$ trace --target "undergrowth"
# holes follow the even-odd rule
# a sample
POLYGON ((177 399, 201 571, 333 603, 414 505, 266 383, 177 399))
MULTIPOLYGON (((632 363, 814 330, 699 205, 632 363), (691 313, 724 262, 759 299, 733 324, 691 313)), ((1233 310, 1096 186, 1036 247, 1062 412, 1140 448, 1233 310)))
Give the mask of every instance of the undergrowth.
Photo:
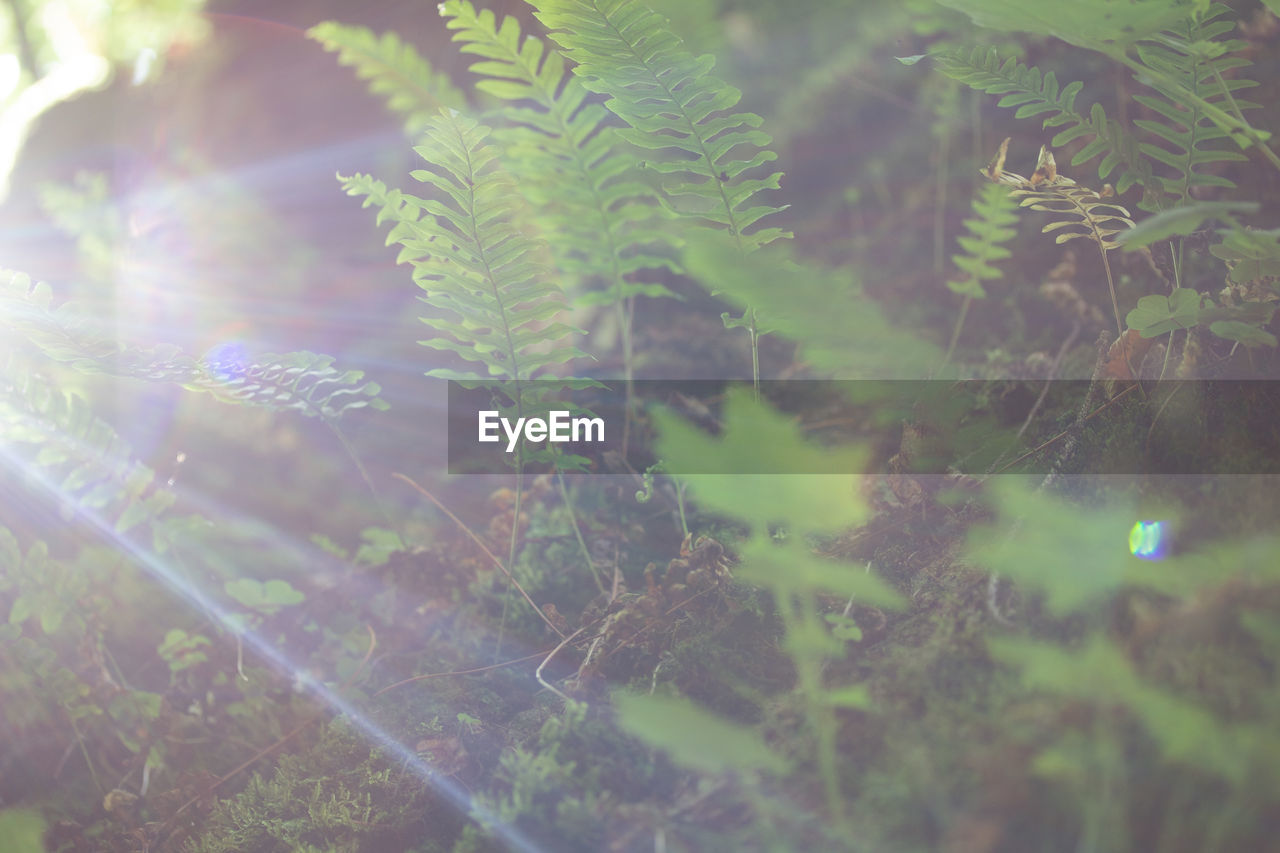
MULTIPOLYGON (((1275 229, 1275 91, 1257 57, 1277 19, 1215 2, 1085 0, 1055 7, 955 0, 883 23, 918 52, 894 58, 852 36, 819 72, 784 51, 778 63, 795 88, 771 104, 750 56, 790 34, 815 47, 832 39, 829 13, 696 4, 708 32, 726 32, 724 56, 697 55, 665 17, 637 0, 531 0, 528 14, 502 16, 463 0, 446 0, 436 26, 456 45, 458 74, 400 34, 327 21, 307 33, 399 117, 417 161, 408 176, 341 176, 332 196, 357 196, 409 272, 429 330, 413 370, 494 394, 495 408, 519 418, 548 412, 566 393, 627 381, 621 451, 600 461, 520 444, 509 480, 478 495, 422 471, 380 380, 384 361, 218 347, 199 356, 172 342, 133 338, 104 323, 88 289, 7 272, 0 281, 0 510, 0 680, 4 714, 0 825, 27 850, 743 850, 1261 850, 1279 796, 1274 400, 1266 384, 1230 386, 1204 380, 1269 378, 1276 368, 1275 306, 1280 300, 1280 229, 1275 229), (110 381, 207 396, 195 438, 254 409, 287 438, 271 462, 316 473, 327 493, 263 498, 307 519, 309 502, 337 505, 300 532, 189 490, 171 463, 136 451, 103 412, 110 381), (876 71, 868 89, 925 129, 851 174, 821 145, 843 132, 834 83, 876 71), (717 351, 724 374, 752 379, 701 406, 681 393, 645 410, 628 383, 680 364, 681 345, 717 351), (815 153, 831 166, 830 185, 795 193, 779 170, 815 153), (769 378, 895 380, 828 384, 798 405, 769 378), (833 210, 861 234, 824 246, 833 210), (1030 175, 1005 170, 1040 141, 1030 175)), ((110 279, 118 230, 103 175, 44 193, 50 216, 80 242, 87 278, 110 279)), ((268 464, 245 449, 234 476, 268 464)))

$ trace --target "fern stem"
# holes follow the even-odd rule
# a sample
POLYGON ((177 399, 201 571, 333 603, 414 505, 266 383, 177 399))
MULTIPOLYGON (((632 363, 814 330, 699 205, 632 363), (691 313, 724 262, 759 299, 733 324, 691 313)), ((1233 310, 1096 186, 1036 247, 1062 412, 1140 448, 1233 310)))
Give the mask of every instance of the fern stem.
POLYGON ((1099 248, 1102 261, 1107 280, 1110 297, 1112 302, 1114 315, 1117 325, 1118 335, 1123 336, 1124 333, 1123 326, 1118 306, 1118 301, 1113 278, 1112 272, 1109 265, 1106 248, 1099 243, 1099 248))
POLYGON ((686 538, 690 536, 690 531, 687 520, 684 497, 685 482, 674 476, 672 478, 675 484, 676 490, 677 507, 681 526, 682 535, 686 538))
POLYGON ((460 528, 467 536, 509 580, 516 589, 555 634, 563 639, 564 635, 535 603, 524 588, 519 583, 511 572, 470 527, 469 527, 442 502, 431 493, 405 474, 397 472, 391 476, 405 483, 426 498, 460 528))
POLYGON ((964 295, 959 314, 955 323, 949 344, 945 354, 935 373, 935 375, 943 370, 949 362, 956 348, 971 303, 974 298, 970 295, 964 295))
MULTIPOLYGON (((518 446, 517 451, 515 500, 514 498, 512 527, 509 544, 509 551, 507 565, 514 571, 516 559, 523 486, 522 454, 524 446, 518 446)), ((495 661, 501 660, 501 653, 510 601, 511 587, 507 586, 504 592, 502 612, 495 651, 495 661)))
MULTIPOLYGON (((1119 337, 1123 338, 1124 333, 1123 324, 1119 310, 1113 276, 1109 263, 1106 244, 1106 238, 1099 225, 1088 209, 1076 198, 1068 194, 1060 196, 1072 204, 1090 230, 1089 235, 1099 250, 1106 277, 1119 337)), ((1126 363, 1129 357, 1126 350, 1126 363)))
POLYGON ((755 402, 759 402, 760 398, 759 333, 755 309, 749 309, 750 320, 749 331, 750 337, 752 361, 753 390, 755 402))
POLYGON ((92 780, 101 795, 107 793, 101 783, 90 755, 74 718, 69 716, 69 720, 76 742, 85 761, 92 780))
POLYGON ((570 519, 573 531, 589 573, 595 582, 600 593, 606 594, 606 589, 595 569, 594 562, 591 557, 589 549, 586 544, 563 476, 563 472, 557 467, 556 473, 557 481, 562 498, 570 519))
POLYGON ((935 274, 941 276, 944 272, 945 218, 947 198, 947 188, 949 177, 949 159, 951 136, 949 125, 945 125, 937 147, 937 168, 935 186, 933 228, 933 257, 935 274))
MULTIPOLYGON (((624 395, 624 417, 621 447, 622 457, 625 461, 629 454, 629 442, 634 403, 633 394, 633 382, 634 378, 632 344, 632 322, 634 314, 634 297, 629 297, 615 303, 620 332, 620 338, 622 351, 625 388, 624 395)), ((618 284, 622 281, 619 277, 618 284)))
MULTIPOLYGON (((467 167, 468 202, 466 208, 470 232, 477 258, 482 265, 484 278, 491 291, 500 316, 514 388, 517 422, 523 421, 523 393, 519 372, 520 362, 512 334, 511 321, 490 260, 488 248, 480 233, 475 190, 477 176, 471 150, 464 136, 455 123, 454 127, 467 167)), ((522 441, 516 448, 515 496, 507 566, 514 571, 517 553, 523 486, 523 464, 524 446, 522 441)), ((504 596, 503 612, 500 624, 495 655, 500 659, 510 595, 509 586, 504 596)))
MULTIPOLYGON (((827 809, 832 820, 839 820, 845 812, 839 778, 837 741, 838 737, 837 723, 832 712, 832 707, 823 695, 822 676, 823 662, 820 657, 811 655, 795 655, 795 661, 800 692, 805 700, 810 724, 817 741, 817 763, 825 794, 827 809)), ((800 636, 804 630, 822 630, 814 603, 807 594, 800 594, 798 601, 783 593, 783 601, 779 602, 779 612, 782 617, 786 636, 791 637, 800 636)))

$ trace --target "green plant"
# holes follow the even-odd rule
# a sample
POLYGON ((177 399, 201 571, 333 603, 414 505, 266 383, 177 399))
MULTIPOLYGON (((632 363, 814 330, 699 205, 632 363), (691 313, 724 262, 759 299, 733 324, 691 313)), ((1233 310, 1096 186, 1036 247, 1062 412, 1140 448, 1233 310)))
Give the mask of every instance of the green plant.
POLYGON ((308 37, 320 43, 326 50, 336 53, 338 62, 353 69, 360 79, 367 81, 370 91, 384 100, 388 109, 402 114, 406 133, 417 134, 423 131, 440 109, 457 109, 465 106, 465 96, 452 85, 446 75, 438 74, 410 43, 403 40, 394 32, 385 32, 379 37, 366 27, 349 26, 330 21, 316 25, 307 32, 308 37))
POLYGON ((517 20, 507 16, 500 23, 490 10, 477 11, 470 2, 451 0, 440 7, 463 52, 481 57, 470 70, 485 77, 477 82, 476 89, 510 102, 534 102, 538 107, 512 107, 501 112, 507 126, 496 132, 508 164, 519 179, 517 185, 532 209, 539 211, 540 229, 552 246, 557 269, 592 288, 578 296, 580 304, 612 305, 616 310, 625 380, 634 376, 632 332, 636 296, 658 297, 675 295, 653 275, 658 269, 675 269, 670 233, 661 227, 653 189, 640 180, 635 162, 621 151, 617 129, 608 124, 608 114, 602 105, 588 101, 589 91, 568 69, 561 55, 533 36, 522 34, 517 20))
MULTIPOLYGON (((1099 102, 1085 111, 1075 106, 1084 84, 1077 81, 1060 87, 1055 73, 999 56, 995 49, 947 50, 935 54, 936 67, 943 73, 978 90, 1000 96, 999 107, 1016 108, 1015 118, 1041 117, 1044 128, 1060 128, 1049 145, 1060 148, 1085 138, 1089 142, 1073 154, 1071 165, 1081 165, 1100 156, 1099 178, 1116 177, 1115 193, 1123 194, 1136 185, 1143 192, 1139 208, 1157 215, 1135 226, 1125 208, 1108 201, 1110 185, 1098 193, 1073 185, 1066 190, 1051 160, 1042 159, 1030 180, 1002 172, 1004 148, 987 170, 988 176, 1020 187, 1013 193, 1032 209, 1078 217, 1083 228, 1058 235, 1059 242, 1084 235, 1099 245, 1119 334, 1125 329, 1107 252, 1123 244, 1132 251, 1169 239, 1169 286, 1182 318, 1172 326, 1156 325, 1151 312, 1164 316, 1169 309, 1155 309, 1150 299, 1134 313, 1132 327, 1146 338, 1199 323, 1185 293, 1186 238, 1207 219, 1223 218, 1233 227, 1223 237, 1244 232, 1236 216, 1257 210, 1242 202, 1202 201, 1194 193, 1237 190, 1237 181, 1221 173, 1228 164, 1247 162, 1248 156, 1225 145, 1256 151, 1280 170, 1280 160, 1268 145, 1269 132, 1251 126, 1244 113, 1258 106, 1235 95, 1258 84, 1240 74, 1254 64, 1243 53, 1245 41, 1228 37, 1235 28, 1230 9, 1219 2, 1191 10, 1172 4, 1148 3, 1141 13, 1104 0, 1076 5, 1066 16, 1007 10, 980 0, 956 0, 950 3, 984 26, 1052 35, 1123 64, 1148 91, 1132 97, 1149 112, 1126 123, 1111 117, 1099 102)), ((1272 314, 1256 291, 1241 311, 1228 300, 1209 307, 1208 324, 1214 334, 1252 347, 1273 345, 1274 336, 1264 329, 1272 314)), ((1045 230, 1071 226, 1063 222, 1050 223, 1045 230)))
POLYGON ((996 185, 987 185, 974 197, 973 206, 974 217, 964 221, 971 234, 959 238, 959 244, 966 254, 953 256, 952 261, 965 276, 946 283, 949 289, 963 297, 961 307, 943 363, 947 363, 954 351, 972 300, 987 296, 981 282, 1000 278, 1004 275, 992 263, 1011 257, 1011 252, 1002 245, 1015 236, 1016 213, 1009 201, 1009 192, 996 185))
MULTIPOLYGON (((990 283, 1046 264, 1050 241, 1015 241, 1015 201, 1049 217, 1048 233, 1095 243, 1124 339, 1185 335, 1177 376, 1245 358, 1269 368, 1280 249, 1242 155, 1265 167, 1268 113, 1241 100, 1249 60, 1224 7, 1162 0, 1091 0, 1052 11, 981 0, 858 15, 819 4, 643 4, 634 0, 534 0, 534 21, 446 0, 429 62, 402 34, 324 23, 309 33, 401 117, 421 159, 413 195, 363 174, 342 179, 411 268, 431 334, 425 351, 398 340, 397 291, 372 293, 382 271, 360 268, 361 287, 302 288, 288 310, 349 313, 333 346, 357 350, 379 381, 311 352, 256 357, 224 345, 201 357, 154 340, 105 334, 100 311, 15 275, 0 279, 0 441, 5 491, 33 504, 0 534, 0 795, 12 834, 42 832, 49 848, 221 850, 757 849, 1230 850, 1263 845, 1276 798, 1276 544, 1270 487, 1196 479, 1051 477, 1038 492, 958 474, 1020 423, 1035 443, 1019 464, 1070 436, 1050 470, 1091 471, 1150 461, 1166 428, 1177 425, 1180 454, 1250 470, 1272 464, 1274 404, 1265 388, 1229 412, 1208 384, 1098 400, 1115 358, 1070 347, 1097 311, 1078 310, 1060 356, 1096 375, 1083 408, 1052 384, 1032 405, 1025 382, 1003 379, 935 397, 906 382, 822 395, 833 386, 733 387, 707 407, 708 434, 663 409, 625 415, 635 441, 599 466, 616 478, 565 477, 575 460, 546 456, 555 476, 529 477, 522 447, 512 488, 430 479, 432 418, 412 406, 422 389, 387 364, 488 388, 526 417, 583 381, 582 335, 625 376, 700 368, 725 349, 723 325, 748 327, 757 382, 762 355, 786 377, 916 380, 956 358, 986 376, 1035 358, 1053 326, 1016 280, 999 290, 1000 327, 960 324, 990 283), (952 79, 921 80, 912 66, 926 56, 965 83, 1055 130, 1054 149, 1113 181, 1127 201, 1060 176, 1047 147, 1030 178, 1003 171, 1004 147, 960 212, 953 179, 983 160, 988 114, 952 79), (432 502, 386 501, 381 522, 307 430, 332 427, 368 484, 396 480, 432 502), (1174 555, 1126 553, 1134 520, 1177 516, 1174 555), (149 411, 114 399, 130 383, 161 393, 175 429, 156 439, 149 411), (788 164, 793 240, 783 240, 774 153, 788 164), (1059 39, 1003 39, 991 53, 985 25, 1059 39), (936 296, 940 282, 964 299, 956 325, 936 296), (508 618, 509 580, 534 611, 508 618), (694 283, 720 299, 662 300, 694 283), (1100 82, 1145 99, 1112 105, 1100 82), (884 63, 881 47, 898 38, 904 62, 884 63), (450 35, 464 63, 436 58, 450 35), (943 248, 961 230, 949 277, 943 248), (113 408, 144 423, 112 426, 113 408), (337 708, 312 708, 307 686, 337 708), (175 609, 163 585, 195 605, 175 609), (12 808, 42 805, 39 822, 12 808)), ((101 176, 46 191, 46 213, 78 241, 93 283, 125 288, 118 247, 133 228, 101 176)), ((261 267, 293 268, 285 239, 264 229, 261 267)), ((250 225, 293 219, 266 202, 250 225)), ((367 259, 355 235, 329 249, 367 259)), ((1250 94, 1273 106, 1266 80, 1250 94)))
MULTIPOLYGON (((730 112, 740 101, 740 92, 709 74, 715 62, 711 56, 693 57, 677 37, 664 27, 664 19, 635 0, 610 0, 604 4, 578 0, 550 0, 536 4, 536 14, 574 66, 574 71, 587 89, 606 96, 605 106, 629 125, 617 135, 649 153, 643 163, 663 176, 662 197, 671 211, 701 226, 726 230, 738 251, 744 254, 789 234, 776 227, 758 227, 757 223, 782 209, 758 202, 758 193, 779 186, 780 172, 761 178, 748 177, 750 171, 777 158, 767 147, 772 139, 758 128, 763 120, 755 114, 730 112)), ((750 333, 753 381, 758 385, 760 374, 758 352, 760 331, 753 309, 738 318, 723 317, 726 327, 744 327, 750 333)))

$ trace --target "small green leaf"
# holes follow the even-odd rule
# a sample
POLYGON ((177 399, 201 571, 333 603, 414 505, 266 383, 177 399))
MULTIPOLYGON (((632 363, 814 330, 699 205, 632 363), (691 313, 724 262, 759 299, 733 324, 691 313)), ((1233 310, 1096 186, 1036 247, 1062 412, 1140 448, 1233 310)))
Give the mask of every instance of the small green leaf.
POLYGON ((862 631, 854 620, 842 614, 830 613, 824 615, 824 620, 832 627, 831 632, 834 637, 843 641, 852 641, 856 642, 862 639, 862 631))
POLYGON ((45 847, 43 840, 47 825, 42 815, 34 809, 15 809, 0 810, 0 838, 4 839, 5 850, 9 853, 44 853, 45 847))
POLYGON ((1135 308, 1128 313, 1125 320, 1128 326, 1139 331, 1143 338, 1151 338, 1178 329, 1191 328, 1198 323, 1200 296, 1197 291, 1186 288, 1177 288, 1170 297, 1159 295, 1151 295, 1142 297, 1135 308))
POLYGON ((30 597, 26 595, 21 595, 16 598, 12 604, 9 616, 9 623, 15 625, 21 625, 30 617, 32 610, 30 597))
POLYGON ((368 527, 361 532, 362 543, 356 552, 356 562, 361 565, 376 566, 385 564, 392 553, 406 549, 406 545, 395 531, 377 527, 368 527))
POLYGON ((927 54, 917 54, 917 55, 898 57, 893 58, 905 66, 913 66, 925 58, 926 58, 927 54))
POLYGON ((1051 614, 1063 616, 1104 594, 1118 589, 1129 581, 1125 571, 1128 564, 1141 562, 1131 556, 1127 545, 1132 519, 1115 507, 1088 510, 1066 504, 1041 493, 1034 492, 1015 478, 997 478, 991 493, 1000 509, 1004 524, 988 527, 976 527, 970 532, 966 558, 974 565, 1007 576, 1043 591, 1051 614), (1010 520, 1020 518, 1017 535, 1008 534, 1010 520))
POLYGON ((224 588, 228 595, 244 606, 270 616, 279 611, 282 607, 298 603, 305 599, 304 594, 292 587, 288 582, 276 579, 264 583, 253 579, 240 579, 226 582, 224 588))
POLYGON ((1277 337, 1255 325, 1238 321, 1226 320, 1220 320, 1211 324, 1209 328, 1212 333, 1222 338, 1239 342, 1247 347, 1266 346, 1277 347, 1277 337))
POLYGON ((1210 253, 1226 262, 1230 271, 1229 278, 1231 282, 1241 285, 1266 279, 1280 280, 1280 228, 1268 231, 1248 229, 1237 229, 1229 231, 1219 232, 1224 238, 1222 243, 1209 246, 1210 253))
POLYGON ((719 438, 706 434, 679 417, 659 409, 653 414, 660 433, 658 452, 665 461, 667 471, 686 480, 706 507, 747 520, 758 527, 779 522, 803 531, 828 530, 859 522, 868 510, 855 492, 852 475, 864 470, 865 454, 861 449, 826 448, 807 442, 792 418, 752 398, 750 389, 732 388, 724 407, 724 434, 719 438))
POLYGON ((52 635, 60 628, 69 609, 66 604, 51 598, 46 604, 40 615, 41 628, 46 635, 52 635))
POLYGON ((871 701, 867 689, 864 685, 852 685, 827 692, 825 696, 826 701, 832 706, 859 709, 867 709, 871 707, 871 701))
POLYGON ((758 535, 740 548, 741 562, 735 573, 741 580, 764 587, 785 590, 803 589, 836 595, 846 599, 852 596, 863 602, 886 608, 901 608, 905 603, 901 595, 877 576, 856 565, 819 556, 801 539, 792 538, 782 546, 763 536, 758 535))
POLYGON ((777 773, 785 772, 789 766, 783 758, 770 750, 758 732, 701 709, 686 700, 665 696, 618 693, 613 696, 620 725, 631 734, 657 748, 665 750, 674 762, 695 770, 712 773, 734 770, 741 771, 762 770, 777 773))

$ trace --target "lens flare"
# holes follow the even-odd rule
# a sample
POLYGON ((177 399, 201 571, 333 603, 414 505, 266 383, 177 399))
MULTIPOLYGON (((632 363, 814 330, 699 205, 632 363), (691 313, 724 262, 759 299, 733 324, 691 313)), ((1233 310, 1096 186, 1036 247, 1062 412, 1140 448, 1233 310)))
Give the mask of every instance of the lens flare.
POLYGON ((1153 560, 1163 558, 1167 550, 1169 539, 1168 525, 1162 521, 1137 521, 1129 533, 1129 545, 1131 553, 1140 558, 1153 560))

